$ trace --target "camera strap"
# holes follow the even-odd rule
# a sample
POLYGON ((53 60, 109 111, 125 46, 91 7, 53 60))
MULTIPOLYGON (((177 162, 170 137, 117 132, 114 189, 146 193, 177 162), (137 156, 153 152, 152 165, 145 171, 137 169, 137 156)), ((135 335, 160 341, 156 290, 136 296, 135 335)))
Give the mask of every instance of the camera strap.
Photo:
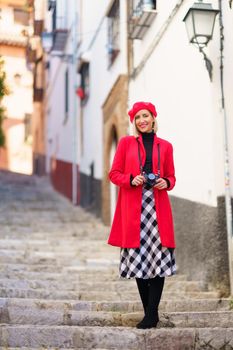
MULTIPOLYGON (((140 167, 140 172, 142 176, 143 173, 143 169, 141 156, 140 151, 140 144, 137 138, 138 146, 138 155, 140 167)), ((158 156, 158 168, 157 166, 158 172, 159 177, 160 175, 160 144, 157 144, 158 156)))

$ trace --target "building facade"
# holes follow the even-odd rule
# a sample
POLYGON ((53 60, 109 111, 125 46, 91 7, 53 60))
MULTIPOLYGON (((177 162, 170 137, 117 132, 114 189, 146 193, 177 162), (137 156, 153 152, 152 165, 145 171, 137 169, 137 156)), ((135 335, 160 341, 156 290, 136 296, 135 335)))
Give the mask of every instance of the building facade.
POLYGON ((47 12, 45 16, 45 32, 48 36, 50 48, 46 50, 44 56, 46 81, 45 82, 44 109, 46 116, 45 142, 46 154, 45 164, 46 170, 51 176, 52 183, 56 189, 72 200, 74 204, 79 202, 78 184, 79 164, 77 156, 78 149, 77 140, 77 114, 76 109, 77 104, 76 85, 77 75, 76 68, 77 64, 76 60, 77 42, 77 10, 76 1, 72 0, 67 7, 67 1, 51 1, 47 2, 47 12))
POLYGON ((32 174, 32 141, 31 122, 33 109, 32 100, 32 87, 33 81, 32 72, 27 60, 27 46, 29 38, 32 33, 32 14, 30 5, 23 1, 16 0, 14 1, 1 0, 0 5, 0 54, 1 58, 4 62, 4 69, 6 73, 6 81, 10 94, 3 99, 3 105, 6 117, 3 123, 3 128, 6 139, 6 146, 0 150, 0 168, 27 174, 32 174))
MULTIPOLYGON (((233 45, 231 35, 233 28, 231 1, 209 1, 215 9, 221 7, 221 12, 216 19, 213 37, 205 50, 214 67, 211 81, 203 59, 198 49, 189 43, 183 19, 194 1, 188 0, 151 1, 99 0, 94 2, 89 0, 69 2, 69 8, 65 1, 49 1, 46 30, 55 33, 51 50, 45 55, 48 68, 46 74, 46 164, 55 188, 73 200, 73 204, 80 204, 100 216, 106 224, 110 224, 116 201, 116 189, 108 182, 108 174, 119 137, 131 132, 126 110, 137 100, 153 101, 158 111, 158 136, 173 142, 177 184, 170 196, 173 205, 177 242, 177 260, 180 271, 189 275, 190 279, 198 277, 211 285, 221 287, 223 295, 229 293, 229 257, 232 253, 232 237, 226 227, 225 193, 232 195, 233 171, 233 156, 232 125, 233 101, 231 97, 233 45), (57 32, 61 37, 56 44, 57 32), (223 96, 225 104, 223 109, 223 96)), ((228 221, 232 213, 228 209, 228 221)))
POLYGON ((45 78, 46 62, 44 57, 44 53, 41 40, 41 36, 44 30, 46 17, 47 5, 47 0, 35 0, 32 2, 33 6, 33 33, 30 38, 28 43, 27 52, 28 60, 31 66, 33 74, 33 105, 32 128, 32 150, 33 174, 42 175, 46 173, 45 140, 45 130, 46 130, 44 105, 45 93, 44 93, 46 86, 45 78))
POLYGON ((232 117, 232 100, 230 96, 232 81, 231 76, 233 68, 231 62, 233 52, 231 38, 233 12, 227 1, 211 1, 214 8, 222 7, 222 19, 224 26, 224 39, 220 40, 220 14, 216 19, 213 38, 206 49, 206 53, 213 65, 213 74, 211 82, 202 56, 197 48, 189 43, 183 19, 189 8, 193 5, 192 1, 157 1, 156 9, 157 13, 150 27, 142 40, 133 40, 132 51, 133 62, 130 70, 129 97, 130 105, 134 100, 144 99, 154 101, 158 110, 158 120, 159 128, 158 135, 167 139, 173 143, 176 169, 177 183, 171 195, 174 211, 178 251, 177 256, 179 268, 190 276, 206 280, 216 286, 225 286, 226 294, 229 283, 229 260, 228 249, 232 249, 232 237, 228 243, 226 228, 225 197, 226 184, 231 183, 230 191, 232 199, 233 168, 232 117), (225 105, 225 118, 222 104, 221 73, 223 77, 225 105), (223 72, 221 72, 221 45, 224 46, 223 72), (227 128, 228 143, 228 155, 226 155, 226 137, 224 132, 227 128), (229 161, 230 179, 226 173, 227 157, 229 161))

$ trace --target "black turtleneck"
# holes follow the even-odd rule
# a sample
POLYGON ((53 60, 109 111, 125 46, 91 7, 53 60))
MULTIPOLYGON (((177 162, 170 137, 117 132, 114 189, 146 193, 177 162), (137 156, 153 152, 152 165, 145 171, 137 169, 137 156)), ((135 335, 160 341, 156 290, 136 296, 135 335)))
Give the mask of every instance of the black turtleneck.
POLYGON ((142 133, 142 137, 143 143, 146 153, 146 160, 143 169, 147 174, 152 172, 153 170, 152 156, 154 137, 154 132, 149 132, 151 133, 142 133))
MULTIPOLYGON (((143 144, 146 152, 146 160, 143 169, 147 174, 153 172, 153 165, 152 161, 153 157, 152 156, 153 150, 154 136, 154 132, 149 132, 151 133, 141 133, 142 135, 143 144)), ((167 188, 171 187, 170 186, 170 182, 167 178, 163 178, 167 183, 167 188)), ((132 184, 133 176, 131 174, 130 181, 131 186, 135 186, 133 185, 132 184)))

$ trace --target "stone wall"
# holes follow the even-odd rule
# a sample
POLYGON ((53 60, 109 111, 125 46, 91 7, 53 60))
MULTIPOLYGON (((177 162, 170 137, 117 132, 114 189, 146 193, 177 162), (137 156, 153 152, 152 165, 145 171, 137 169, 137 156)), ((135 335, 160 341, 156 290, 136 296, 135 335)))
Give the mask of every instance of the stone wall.
POLYGON ((96 179, 92 176, 89 176, 85 174, 81 173, 80 174, 80 205, 84 208, 91 212, 99 217, 101 217, 101 187, 102 185, 101 180, 96 179))
POLYGON ((225 204, 224 197, 218 197, 218 207, 213 207, 183 199, 171 196, 175 226, 176 242, 177 246, 176 251, 176 257, 177 263, 180 273, 186 274, 190 280, 199 279, 211 286, 219 288, 223 296, 229 295, 229 270, 227 237, 225 213, 225 204))
POLYGON ((35 152, 33 152, 33 174, 41 176, 46 174, 46 159, 44 154, 40 154, 35 152))

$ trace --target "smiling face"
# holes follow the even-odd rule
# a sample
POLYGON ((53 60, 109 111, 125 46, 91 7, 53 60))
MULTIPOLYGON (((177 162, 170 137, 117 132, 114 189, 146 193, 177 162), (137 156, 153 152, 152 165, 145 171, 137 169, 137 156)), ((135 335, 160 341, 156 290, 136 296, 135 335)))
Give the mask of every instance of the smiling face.
POLYGON ((138 111, 136 115, 135 116, 135 125, 138 131, 142 133, 147 133, 152 132, 154 120, 154 118, 148 110, 144 109, 139 111, 138 111))

